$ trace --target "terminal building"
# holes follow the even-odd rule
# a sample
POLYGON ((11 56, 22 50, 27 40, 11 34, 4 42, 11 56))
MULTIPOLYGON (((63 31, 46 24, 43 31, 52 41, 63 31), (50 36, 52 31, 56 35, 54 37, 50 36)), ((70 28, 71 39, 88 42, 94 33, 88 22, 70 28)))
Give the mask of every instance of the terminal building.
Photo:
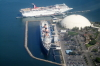
POLYGON ((91 24, 89 20, 83 16, 79 15, 70 15, 66 17, 61 21, 61 26, 65 28, 72 29, 75 27, 78 27, 79 29, 83 28, 87 26, 91 26, 91 24))

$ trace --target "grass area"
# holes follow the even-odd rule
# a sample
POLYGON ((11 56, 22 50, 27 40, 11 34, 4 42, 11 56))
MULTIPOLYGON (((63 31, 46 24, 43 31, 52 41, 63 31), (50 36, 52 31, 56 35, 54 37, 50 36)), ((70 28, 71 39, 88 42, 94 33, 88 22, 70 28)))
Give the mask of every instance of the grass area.
POLYGON ((69 44, 64 44, 66 46, 69 44))
POLYGON ((79 33, 69 31, 68 34, 71 35, 77 35, 79 33))
POLYGON ((84 45, 88 48, 88 47, 93 46, 89 44, 84 45))

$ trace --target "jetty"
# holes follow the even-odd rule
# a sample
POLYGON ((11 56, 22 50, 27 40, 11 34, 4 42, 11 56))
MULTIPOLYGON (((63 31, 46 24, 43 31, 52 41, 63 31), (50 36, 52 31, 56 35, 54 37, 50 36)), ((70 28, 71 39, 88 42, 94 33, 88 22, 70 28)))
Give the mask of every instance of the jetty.
POLYGON ((31 57, 38 60, 50 63, 62 66, 65 66, 65 64, 62 64, 54 62, 47 60, 35 57, 31 52, 28 47, 28 22, 30 21, 26 21, 25 30, 25 45, 24 45, 26 50, 31 57))

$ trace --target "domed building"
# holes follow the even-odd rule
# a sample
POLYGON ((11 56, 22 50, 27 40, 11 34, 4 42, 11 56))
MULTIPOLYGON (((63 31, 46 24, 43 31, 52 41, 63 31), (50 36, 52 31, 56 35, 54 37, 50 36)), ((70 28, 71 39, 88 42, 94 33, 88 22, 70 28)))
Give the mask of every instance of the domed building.
POLYGON ((79 29, 83 28, 87 26, 91 26, 91 24, 89 20, 83 16, 79 15, 71 15, 66 17, 62 20, 61 25, 62 27, 70 29, 73 29, 74 27, 78 27, 79 29))

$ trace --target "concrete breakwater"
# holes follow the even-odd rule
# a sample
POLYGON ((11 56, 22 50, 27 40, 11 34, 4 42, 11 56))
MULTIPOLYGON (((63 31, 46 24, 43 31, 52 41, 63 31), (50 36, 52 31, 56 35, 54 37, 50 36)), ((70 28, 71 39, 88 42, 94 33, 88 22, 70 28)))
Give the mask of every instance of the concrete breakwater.
POLYGON ((65 64, 62 64, 54 62, 47 60, 35 57, 31 52, 28 47, 28 39, 27 41, 28 37, 28 21, 26 21, 25 30, 25 46, 24 44, 26 51, 27 49, 28 54, 33 58, 41 61, 52 63, 58 65, 62 65, 63 66, 65 64))

